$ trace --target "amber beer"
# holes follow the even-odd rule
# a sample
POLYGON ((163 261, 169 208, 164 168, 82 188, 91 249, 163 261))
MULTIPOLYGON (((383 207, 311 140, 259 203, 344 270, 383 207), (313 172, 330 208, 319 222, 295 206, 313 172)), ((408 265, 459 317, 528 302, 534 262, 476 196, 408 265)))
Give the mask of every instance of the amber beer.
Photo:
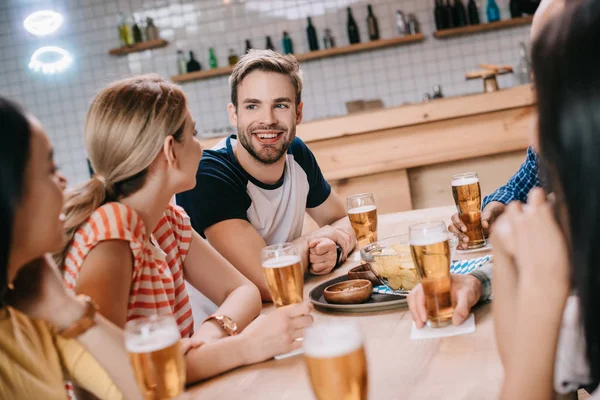
POLYGON ((451 280, 450 275, 451 253, 444 222, 435 222, 414 225, 410 227, 410 244, 412 256, 421 280, 428 314, 429 325, 434 328, 446 326, 451 323, 453 312, 451 296, 451 280))
POLYGON ((263 267, 269 292, 276 307, 279 307, 291 304, 302 303, 303 297, 304 276, 300 257, 296 255, 285 255, 280 257, 270 259, 263 261, 263 267))
POLYGON ((306 329, 304 344, 305 359, 312 388, 318 400, 367 400, 368 384, 368 378, 366 357, 360 332, 355 324, 339 324, 335 325, 323 324, 306 329))
POLYGON ((183 393, 186 380, 185 362, 180 347, 180 336, 177 326, 172 316, 158 317, 144 318, 131 321, 126 325, 126 347, 133 367, 137 382, 143 396, 147 400, 153 400, 172 399, 183 393), (170 319, 170 322, 165 322, 165 318, 170 319))
POLYGON ((350 222, 357 238, 358 248, 362 248, 377 241, 377 229, 378 221, 377 210, 373 194, 371 193, 364 193, 347 197, 347 209, 350 222))
POLYGON ((481 223, 481 205, 482 203, 479 179, 476 173, 466 173, 453 176, 452 184, 452 191, 454 199, 460 219, 465 225, 467 229, 466 235, 469 237, 468 249, 474 249, 484 247, 486 242, 481 223))
POLYGON ((356 236, 359 248, 362 248, 369 244, 373 243, 377 241, 377 226, 378 222, 377 209, 375 205, 367 205, 350 209, 348 212, 349 219, 356 236))

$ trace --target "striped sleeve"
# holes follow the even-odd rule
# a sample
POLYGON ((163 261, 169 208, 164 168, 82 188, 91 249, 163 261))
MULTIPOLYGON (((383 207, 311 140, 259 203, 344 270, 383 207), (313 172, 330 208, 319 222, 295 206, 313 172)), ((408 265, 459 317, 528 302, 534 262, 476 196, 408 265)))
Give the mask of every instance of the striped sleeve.
POLYGON ((164 229, 168 226, 162 225, 160 221, 154 234, 159 243, 163 244, 165 240, 161 236, 168 235, 169 230, 174 235, 182 263, 184 262, 189 250, 193 231, 189 217, 182 207, 170 203, 164 214, 165 221, 171 229, 164 229))
POLYGON ((128 242, 134 259, 134 273, 143 263, 143 243, 144 227, 143 222, 137 213, 129 207, 119 203, 112 202, 99 207, 77 231, 65 258, 64 271, 65 283, 71 290, 75 287, 78 274, 88 253, 96 246, 103 241, 110 240, 123 240, 128 242))

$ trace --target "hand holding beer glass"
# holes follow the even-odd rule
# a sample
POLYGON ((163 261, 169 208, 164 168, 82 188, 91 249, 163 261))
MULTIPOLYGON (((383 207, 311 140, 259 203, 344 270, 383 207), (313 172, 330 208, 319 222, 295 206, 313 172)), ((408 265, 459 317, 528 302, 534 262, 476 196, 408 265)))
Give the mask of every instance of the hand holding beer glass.
POLYGON ((371 193, 364 193, 351 196, 347 198, 347 208, 349 219, 356 236, 359 249, 377 241, 377 227, 378 221, 377 210, 373 194, 371 193))
POLYGON ((362 337, 359 327, 355 324, 343 323, 320 324, 306 330, 304 343, 305 359, 312 388, 318 400, 367 400, 368 378, 366 358, 362 337))
POLYGON ((481 192, 478 175, 472 172, 454 175, 452 181, 452 191, 459 217, 467 229, 465 233, 469 239, 467 249, 477 249, 486 246, 486 242, 481 221, 481 192))
POLYGON ((451 253, 448 238, 448 233, 443 221, 416 224, 409 227, 409 240, 412 256, 421 280, 428 316, 428 324, 434 328, 450 325, 452 321, 453 311, 451 296, 451 279, 450 275, 451 253))
POLYGON ((128 321, 125 327, 125 344, 133 366, 137 382, 145 400, 153 400, 172 399, 183 393, 186 380, 186 373, 184 356, 180 347, 180 335, 174 316, 151 316, 128 321))

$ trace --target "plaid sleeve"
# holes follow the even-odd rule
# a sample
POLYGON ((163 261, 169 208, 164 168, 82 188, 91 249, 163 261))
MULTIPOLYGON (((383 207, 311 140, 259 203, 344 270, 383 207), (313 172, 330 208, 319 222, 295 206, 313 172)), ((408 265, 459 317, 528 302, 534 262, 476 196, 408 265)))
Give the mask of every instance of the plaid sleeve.
POLYGON ((495 201, 507 204, 513 201, 517 201, 526 202, 528 194, 531 189, 540 185, 538 174, 538 159, 536 154, 530 146, 527 150, 527 156, 525 161, 515 175, 511 177, 507 184, 499 188, 491 194, 485 197, 482 206, 482 210, 490 201, 495 201))
POLYGON ((490 261, 479 268, 469 274, 474 276, 481 282, 482 286, 482 294, 480 298, 479 302, 484 302, 490 299, 492 292, 492 267, 493 265, 490 261))

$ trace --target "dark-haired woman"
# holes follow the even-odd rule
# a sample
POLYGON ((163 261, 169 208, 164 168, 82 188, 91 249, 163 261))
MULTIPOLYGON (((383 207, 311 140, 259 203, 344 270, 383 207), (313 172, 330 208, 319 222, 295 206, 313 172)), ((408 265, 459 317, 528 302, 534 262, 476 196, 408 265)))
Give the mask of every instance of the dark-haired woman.
POLYGON ((127 356, 122 332, 98 314, 89 298, 71 296, 67 292, 51 259, 46 254, 60 249, 63 223, 60 216, 63 200, 60 182, 62 178, 57 172, 50 142, 39 122, 8 100, 0 98, 0 121, 2 146, 0 146, 0 309, 0 399, 63 399, 67 397, 64 381, 69 378, 78 386, 101 399, 141 398, 127 356))

